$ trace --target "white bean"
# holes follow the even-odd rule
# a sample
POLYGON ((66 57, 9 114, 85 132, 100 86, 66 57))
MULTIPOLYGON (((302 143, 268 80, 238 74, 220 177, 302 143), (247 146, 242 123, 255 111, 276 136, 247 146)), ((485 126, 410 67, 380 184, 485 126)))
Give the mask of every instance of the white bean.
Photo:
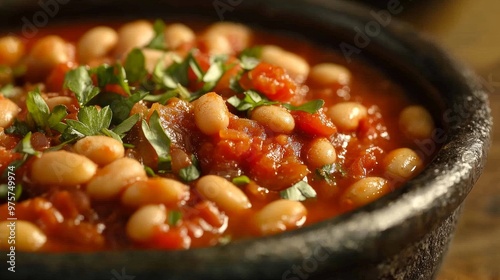
POLYGON ((166 27, 164 32, 166 44, 168 48, 172 49, 176 49, 184 44, 192 42, 196 39, 196 36, 192 29, 185 25, 180 23, 174 23, 176 24, 171 24, 166 27))
POLYGON ((118 33, 113 29, 109 27, 103 26, 99 26, 89 30, 82 36, 78 42, 77 47, 78 58, 81 63, 87 63, 92 60, 104 57, 117 45, 118 41, 118 33))
POLYGON ((31 175, 33 181, 40 184, 66 186, 68 187, 86 183, 94 176, 97 170, 97 165, 89 159, 84 156, 62 150, 59 151, 43 153, 41 157, 34 160, 33 164, 31 166, 31 175))
POLYGON ((245 209, 251 208, 251 204, 246 195, 236 186, 232 183, 221 177, 213 175, 206 175, 200 179, 196 184, 196 189, 204 198, 213 202, 221 209, 227 213, 233 213, 241 211, 245 209))
POLYGON ((357 129, 359 125, 359 122, 367 116, 367 110, 364 106, 359 103, 355 102, 340 102, 333 106, 328 109, 327 114, 331 119, 334 124, 341 130, 348 131, 352 131, 357 129))
POLYGON ((335 163, 336 159, 336 152, 334 147, 328 139, 324 138, 318 138, 313 141, 308 148, 306 156, 307 162, 310 165, 315 168, 319 168, 326 165, 335 163))
POLYGON ((58 105, 63 105, 67 107, 69 107, 74 101, 71 97, 65 96, 57 96, 49 98, 46 100, 46 104, 48 105, 50 111, 51 111, 58 105))
POLYGON ((87 185, 87 192, 91 198, 102 200, 109 200, 118 197, 123 190, 129 185, 137 181, 147 179, 146 173, 142 165, 136 160, 124 157, 116 160, 102 168, 87 185))
POLYGON ((218 133, 222 130, 227 128, 229 124, 229 112, 223 98, 214 92, 212 92, 202 96, 194 102, 194 113, 195 121, 197 126, 204 134, 208 135, 212 135, 218 133))
POLYGON ((401 130, 405 135, 408 138, 412 140, 423 139, 431 138, 434 130, 435 126, 433 119, 431 115, 426 109, 421 106, 407 106, 401 113, 399 119, 399 125, 401 130))
POLYGON ((252 119, 267 127, 271 130, 277 133, 283 133, 288 134, 292 132, 295 127, 295 122, 293 116, 289 113, 287 109, 278 106, 271 105, 267 106, 260 106, 254 109, 251 113, 251 119, 252 119))
POLYGON ((360 180, 349 186, 342 196, 341 199, 341 203, 345 206, 350 209, 362 206, 374 201, 379 198, 392 191, 386 179, 378 177, 368 177, 360 180))
POLYGON ((272 45, 267 45, 262 48, 261 60, 270 64, 282 67, 286 70, 289 74, 298 79, 303 79, 307 78, 310 70, 310 66, 306 60, 300 56, 294 53, 285 50, 279 47, 272 45))
POLYGON ((15 221, 0 221, 0 249, 7 251, 9 251, 11 246, 15 246, 17 250, 22 251, 31 252, 36 251, 42 247, 46 242, 47 238, 43 231, 39 227, 32 223, 28 221, 20 220, 15 221), (9 244, 9 240, 15 240, 15 244, 9 244))
POLYGON ((146 205, 137 210, 129 219, 126 226, 126 232, 128 237, 133 240, 139 242, 144 242, 149 240, 152 236, 155 228, 160 226, 164 224, 167 218, 167 214, 166 209, 164 205, 146 205))
POLYGON ((99 165, 105 165, 110 163, 119 158, 124 157, 124 148, 122 143, 117 140, 110 137, 97 135, 99 136, 88 136, 84 138, 77 141, 74 146, 74 150, 79 154, 83 155, 90 159, 99 165))
POLYGON ((51 36, 44 37, 35 42, 28 56, 27 63, 27 75, 35 79, 39 79, 46 76, 59 64, 70 62, 74 59, 74 49, 64 40, 58 36, 51 35, 51 36))
POLYGON ((419 172, 423 164, 422 160, 420 158, 417 153, 410 149, 406 148, 400 148, 392 151, 383 158, 382 164, 388 176, 393 179, 400 180, 405 180, 410 178, 418 172, 419 172))
POLYGON ((171 179, 158 177, 156 178, 151 178, 146 181, 138 181, 129 186, 122 195, 121 200, 124 205, 133 207, 137 207, 149 204, 160 204, 172 205, 174 206, 188 199, 189 197, 189 187, 181 182, 171 179))
POLYGON ((252 33, 250 29, 244 25, 235 23, 222 22, 220 23, 216 23, 210 26, 204 34, 203 36, 209 45, 215 46, 219 45, 219 48, 215 48, 222 52, 222 54, 232 54, 237 53, 248 47, 251 39, 252 33), (226 39, 222 42, 221 38, 226 39))
POLYGON ((125 55, 134 48, 141 48, 145 46, 152 40, 154 36, 154 32, 152 24, 149 21, 140 20, 124 24, 118 31, 118 42, 116 47, 115 52, 118 56, 123 56, 125 55))
POLYGON ((228 38, 220 34, 212 34, 209 36, 207 35, 203 37, 203 42, 206 48, 208 53, 211 55, 228 55, 233 54, 233 49, 228 38))
POLYGON ((282 199, 280 200, 274 201, 265 206, 255 214, 254 221, 260 232, 265 235, 273 234, 300 227, 304 224, 307 214, 307 210, 301 202, 282 199))
POLYGON ((9 127, 14 121, 17 116, 21 110, 13 101, 0 95, 0 127, 5 128, 9 127))
POLYGON ((4 65, 11 66, 17 64, 24 54, 25 50, 25 46, 19 38, 12 36, 6 36, 0 38, 0 65, 4 65))
POLYGON ((345 85, 349 84, 351 78, 351 74, 349 70, 345 67, 341 65, 332 63, 322 63, 314 66, 311 70, 309 77, 311 81, 320 86, 328 86, 334 84, 338 84, 345 85))

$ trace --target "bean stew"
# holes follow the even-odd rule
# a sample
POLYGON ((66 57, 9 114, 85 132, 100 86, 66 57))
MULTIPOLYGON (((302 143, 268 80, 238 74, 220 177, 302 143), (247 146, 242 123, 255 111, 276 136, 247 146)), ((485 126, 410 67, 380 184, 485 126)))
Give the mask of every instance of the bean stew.
POLYGON ((50 29, 27 41, 13 35, 0 37, 0 219, 0 249, 6 250, 13 246, 22 251, 88 251, 138 249, 184 249, 225 244, 234 240, 270 235, 303 227, 366 205, 401 186, 419 172, 430 159, 418 152, 417 141, 431 137, 436 125, 429 111, 408 99, 403 88, 380 71, 361 61, 349 63, 333 51, 298 38, 259 31, 237 23, 217 23, 194 28, 181 23, 139 20, 123 24, 96 25, 77 28, 65 27, 50 29), (12 244, 8 227, 14 217, 17 235, 12 244))

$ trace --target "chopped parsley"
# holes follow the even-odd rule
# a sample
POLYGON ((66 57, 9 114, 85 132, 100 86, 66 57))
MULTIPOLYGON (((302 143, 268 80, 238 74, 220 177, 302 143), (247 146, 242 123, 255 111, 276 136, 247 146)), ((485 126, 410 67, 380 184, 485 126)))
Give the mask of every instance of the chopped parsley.
POLYGON ((14 151, 22 154, 22 158, 17 160, 12 161, 4 171, 3 175, 2 173, 2 178, 7 178, 8 176, 9 171, 15 170, 21 166, 32 156, 38 156, 40 153, 33 148, 31 144, 31 137, 32 133, 30 132, 29 131, 17 145, 14 150, 14 151))
POLYGON ((316 169, 316 176, 321 180, 325 180, 328 184, 332 185, 335 184, 336 180, 335 178, 335 174, 340 173, 340 176, 344 177, 348 174, 347 173, 342 167, 340 164, 328 164, 316 169))
POLYGON ((298 106, 294 106, 290 104, 286 103, 281 104, 289 110, 294 111, 302 111, 313 114, 323 107, 324 103, 325 103, 324 100, 318 99, 317 100, 313 100, 306 103, 298 106))
POLYGON ((157 19, 154 23, 153 27, 155 34, 152 40, 147 44, 146 48, 154 49, 163 50, 167 49, 164 32, 165 32, 165 28, 166 26, 164 21, 160 19, 157 19))
POLYGON ((66 122, 68 126, 61 137, 65 140, 68 140, 74 138, 82 138, 86 136, 101 135, 104 129, 106 129, 110 126, 112 117, 112 112, 109 106, 103 108, 99 111, 96 106, 81 107, 77 115, 79 120, 75 120, 67 119, 66 122))
POLYGON ((95 87, 87 69, 83 66, 78 67, 78 68, 68 71, 65 77, 65 87, 71 90, 75 95, 81 107, 88 104, 100 91, 99 87, 95 87))
POLYGON ((182 220, 182 216, 183 218, 182 212, 174 210, 168 210, 167 213, 167 221, 168 225, 172 226, 176 226, 182 220))
POLYGON ((201 174, 197 167, 193 164, 192 164, 187 167, 183 168, 179 171, 179 177, 185 182, 190 182, 195 180, 199 178, 201 174))
POLYGON ((145 67, 145 63, 146 59, 143 53, 139 48, 134 48, 128 55, 125 61, 124 66, 125 71, 128 79, 130 83, 140 82, 146 77, 147 71, 145 67))
POLYGON ((316 192, 308 183, 304 181, 300 181, 292 186, 280 192, 280 194, 281 198, 296 201, 303 201, 307 199, 308 198, 315 198, 317 194, 316 193, 316 192))
POLYGON ((245 185, 251 182, 249 177, 242 175, 243 176, 239 176, 232 179, 232 183, 239 186, 244 185, 245 185))
POLYGON ((250 111, 260 106, 265 106, 270 105, 281 104, 285 108, 292 111, 302 111, 310 113, 315 113, 324 106, 324 100, 313 100, 299 106, 294 106, 290 104, 286 103, 282 103, 275 101, 271 101, 256 91, 252 90, 244 91, 244 98, 240 99, 235 95, 229 98, 227 102, 233 106, 239 111, 250 111))
POLYGON ((146 138, 152 146, 156 152, 158 157, 158 170, 162 170, 165 171, 170 169, 170 160, 171 162, 170 147, 171 141, 169 137, 161 125, 159 115, 157 111, 154 111, 149 120, 149 125, 147 121, 142 119, 142 130, 146 138))
POLYGON ((227 101, 230 104, 240 111, 250 111, 260 106, 279 104, 279 102, 271 101, 266 98, 257 92, 252 90, 247 90, 249 91, 244 92, 244 98, 242 99, 238 98, 236 95, 229 98, 227 101))

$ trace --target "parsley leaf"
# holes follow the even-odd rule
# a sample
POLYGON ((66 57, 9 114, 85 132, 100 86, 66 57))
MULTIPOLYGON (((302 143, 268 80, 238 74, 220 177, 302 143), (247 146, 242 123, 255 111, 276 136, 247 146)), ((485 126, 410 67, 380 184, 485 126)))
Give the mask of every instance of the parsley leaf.
POLYGON ((63 132, 67 126, 61 122, 67 115, 66 107, 62 105, 58 105, 53 109, 52 114, 49 110, 49 107, 41 96, 39 89, 38 88, 33 91, 29 92, 27 97, 26 102, 27 109, 29 113, 28 118, 28 123, 17 122, 15 123, 14 128, 8 131, 8 133, 15 133, 19 134, 23 136, 31 129, 28 124, 33 122, 37 127, 41 129, 46 130, 54 129, 60 132, 63 132))
POLYGON ((182 216, 182 212, 174 210, 168 210, 167 217, 167 221, 168 225, 172 226, 176 226, 182 219, 183 215, 182 216))
POLYGON ((280 193, 281 198, 286 199, 297 201, 303 201, 307 199, 308 198, 315 198, 317 194, 316 193, 316 192, 308 183, 304 181, 300 181, 289 188, 282 191, 280 193))
POLYGON ((112 129, 113 132, 117 134, 120 138, 123 138, 128 131, 137 123, 140 118, 139 114, 134 114, 112 129))
POLYGON ((31 144, 31 132, 28 132, 25 137, 19 142, 15 148, 16 153, 17 152, 26 154, 31 155, 39 155, 39 152, 34 149, 31 144))
POLYGON ((213 56, 212 59, 210 67, 204 75, 202 80, 204 83, 203 87, 201 91, 204 93, 211 91, 216 86, 218 82, 224 74, 226 69, 224 63, 226 62, 227 58, 226 56, 213 56))
POLYGON ((39 127, 44 128, 48 127, 48 119, 50 114, 49 107, 41 96, 39 89, 38 88, 33 91, 29 92, 27 97, 26 102, 27 109, 31 117, 35 124, 39 127))
POLYGON ((167 170, 166 166, 170 163, 171 158, 170 153, 170 147, 171 141, 169 137, 166 133, 161 125, 159 115, 157 111, 154 111, 149 120, 149 125, 144 119, 142 122, 142 130, 146 138, 150 143, 158 155, 159 169, 163 170, 167 170))
POLYGON ((236 177, 232 179, 232 183, 239 186, 240 185, 245 185, 249 183, 250 183, 250 178, 244 175, 241 176, 237 177, 236 177))
POLYGON ((88 71, 83 65, 78 68, 71 70, 66 73, 64 86, 74 92, 77 99, 81 107, 85 105, 100 92, 99 88, 94 86, 91 78, 88 71))
POLYGON ((342 177, 345 177, 347 174, 345 170, 341 167, 341 165, 337 163, 338 164, 328 164, 316 169, 316 176, 323 180, 325 180, 328 184, 332 185, 335 183, 335 179, 334 174, 336 173, 340 173, 342 177))
POLYGON ((185 86, 189 83, 188 71, 190 67, 190 61, 195 59, 194 58, 191 51, 184 60, 180 62, 176 61, 172 64, 165 70, 165 63, 160 59, 153 72, 153 81, 161 87, 159 88, 168 89, 172 89, 176 88, 178 83, 185 86))
POLYGON ((253 69, 260 63, 260 59, 262 54, 262 46, 256 46, 254 47, 248 48, 242 51, 239 56, 240 61, 240 65, 245 71, 249 71, 253 69))
POLYGON ((242 111, 252 110, 259 106, 270 105, 278 104, 280 102, 271 101, 266 98, 262 96, 257 92, 252 90, 247 90, 249 91, 244 92, 245 97, 242 99, 240 99, 236 96, 232 96, 231 98, 227 99, 227 102, 236 108, 237 110, 242 111))
POLYGON ((152 49, 164 50, 166 49, 166 45, 164 32, 166 27, 164 21, 160 19, 157 19, 154 24, 153 27, 155 34, 153 38, 148 44, 146 47, 152 49))
POLYGON ((30 127, 26 122, 20 121, 17 119, 15 119, 13 124, 9 127, 5 129, 5 133, 10 134, 15 134, 23 137, 28 133, 30 132, 30 127))
POLYGON ((147 75, 147 71, 145 67, 145 57, 143 53, 139 48, 134 48, 128 55, 125 61, 124 66, 125 71, 130 82, 132 83, 141 81, 147 75))
POLYGON ((118 62, 115 66, 103 65, 91 70, 91 72, 97 75, 98 84, 100 88, 103 88, 107 85, 112 84, 118 85, 129 95, 131 94, 130 89, 127 78, 125 69, 118 62))
POLYGON ((183 168, 179 171, 179 175, 182 180, 186 182, 190 182, 195 180, 199 178, 200 176, 200 172, 197 167, 193 164, 189 166, 184 168, 183 168))
POLYGON ((23 138, 17 145, 14 150, 19 153, 23 153, 23 157, 10 163, 2 175, 2 178, 7 178, 8 176, 9 171, 15 170, 21 166, 28 160, 30 156, 38 156, 40 153, 33 148, 31 144, 31 132, 28 132, 23 138))
POLYGON ((260 62, 261 61, 253 57, 251 57, 243 56, 240 61, 240 65, 244 70, 249 71, 254 69, 260 62))
POLYGON ((113 112, 113 123, 119 123, 123 122, 127 118, 128 118, 133 107, 136 103, 145 98, 148 94, 147 92, 139 91, 127 98, 120 95, 113 95, 114 99, 109 105, 113 112))
POLYGON ((313 100, 299 106, 294 106, 290 104, 284 103, 282 104, 286 109, 296 111, 302 111, 313 114, 323 107, 324 103, 325 103, 324 100, 318 99, 317 100, 313 100))
POLYGON ((152 168, 148 166, 144 166, 144 170, 145 170, 148 177, 155 177, 157 176, 152 168))
POLYGON ((104 107, 100 111, 94 106, 89 106, 87 107, 82 107, 78 113, 78 120, 66 120, 68 126, 62 135, 60 140, 65 141, 86 136, 98 135, 103 134, 103 130, 108 128, 110 126, 112 117, 112 112, 109 106, 104 107))
POLYGON ((178 89, 172 89, 174 90, 170 90, 162 94, 152 95, 148 95, 143 99, 146 101, 150 102, 154 102, 159 103, 163 105, 170 99, 179 95, 181 91, 178 89))
POLYGON ((244 60, 246 58, 251 58, 260 59, 262 55, 262 52, 263 46, 256 46, 248 48, 247 48, 242 51, 239 56, 240 60, 244 60))
POLYGON ((61 122, 67 115, 67 108, 63 105, 58 105, 53 108, 53 109, 47 121, 50 128, 54 129, 61 133, 66 129, 67 125, 61 122))

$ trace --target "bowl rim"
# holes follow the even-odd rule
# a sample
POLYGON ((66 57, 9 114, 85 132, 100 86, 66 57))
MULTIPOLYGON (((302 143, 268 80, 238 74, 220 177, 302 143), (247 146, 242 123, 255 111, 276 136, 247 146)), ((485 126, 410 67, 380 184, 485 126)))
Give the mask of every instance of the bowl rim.
MULTIPOLYGON (((109 273, 110 266, 118 269, 125 266, 131 274, 138 275, 145 269, 169 271, 175 279, 175 275, 189 272, 214 279, 222 275, 235 277, 262 278, 291 269, 290 264, 299 264, 319 250, 327 251, 328 259, 336 261, 329 266, 338 269, 360 262, 373 262, 392 255, 409 243, 423 237, 429 228, 446 219, 462 202, 477 180, 484 165, 487 152, 489 148, 492 123, 486 92, 473 72, 453 58, 433 41, 402 22, 392 19, 386 27, 381 28, 379 35, 372 37, 370 45, 361 50, 366 57, 377 55, 379 59, 389 61, 402 69, 409 68, 439 91, 440 96, 447 104, 447 109, 454 113, 454 106, 465 106, 465 113, 460 120, 447 123, 448 138, 431 162, 422 173, 394 192, 362 208, 300 229, 272 236, 238 241, 222 246, 190 249, 186 251, 135 250, 131 251, 112 251, 88 253, 18 253, 18 257, 29 265, 44 263, 46 272, 55 272, 62 269, 76 276, 86 275, 85 268, 90 266, 99 271, 109 273), (74 263, 82 265, 75 270, 74 263), (162 263, 167 258, 171 263, 162 263), (148 260, 149 264, 144 264, 144 260, 148 260)), ((354 27, 363 28, 374 19, 367 8, 346 1, 298 0, 287 1, 287 6, 280 0, 240 1, 241 5, 234 9, 231 19, 242 19, 244 11, 252 11, 271 21, 284 18, 293 19, 306 18, 310 24, 342 35, 343 40, 354 45, 353 37, 354 27)), ((298 25, 289 20, 286 25, 298 25)))

